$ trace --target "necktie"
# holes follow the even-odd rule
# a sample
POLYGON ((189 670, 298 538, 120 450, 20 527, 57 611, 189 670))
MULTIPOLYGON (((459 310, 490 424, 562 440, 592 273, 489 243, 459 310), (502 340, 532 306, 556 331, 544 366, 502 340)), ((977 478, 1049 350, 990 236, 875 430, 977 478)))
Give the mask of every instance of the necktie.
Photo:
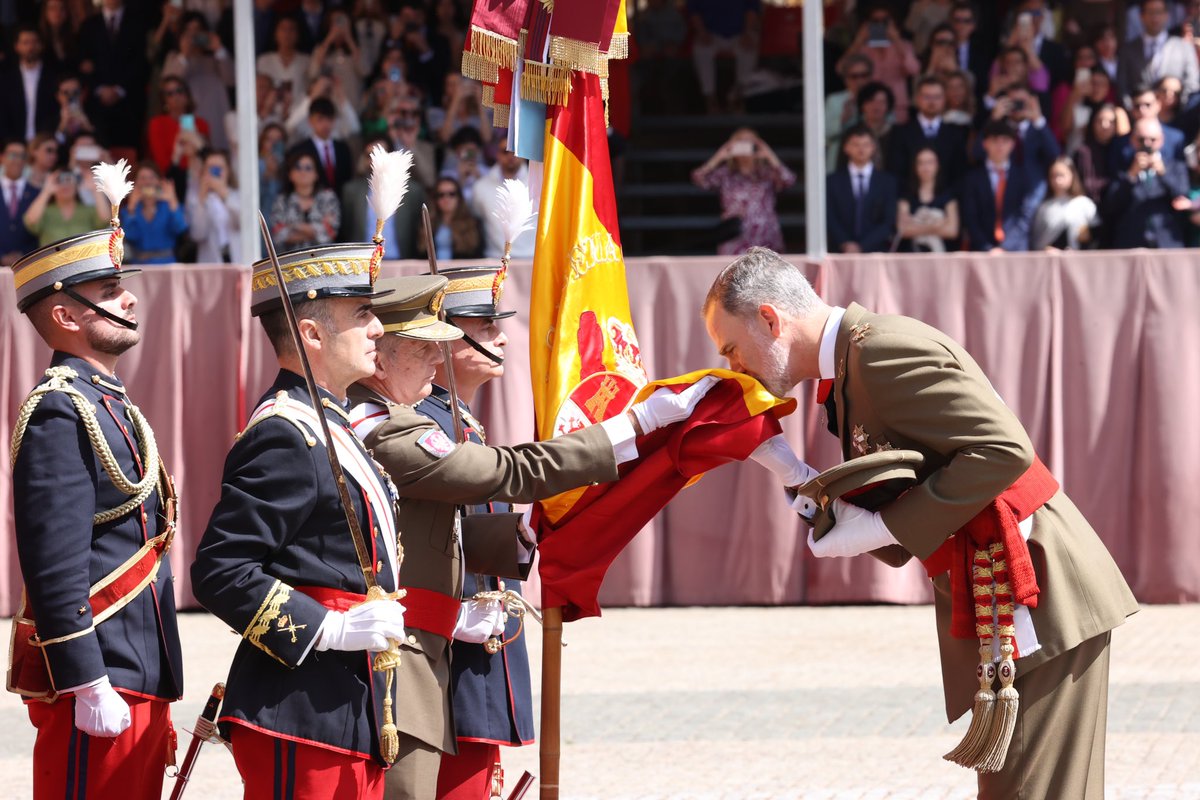
POLYGON ((855 234, 856 238, 861 237, 863 230, 866 201, 866 176, 861 172, 856 175, 855 204, 855 234))
POLYGON ((108 30, 110 39, 115 40, 117 37, 118 29, 117 20, 117 16, 115 14, 108 16, 108 30))
POLYGON ((1004 200, 1006 188, 1006 170, 997 170, 997 178, 995 194, 995 212, 994 241, 997 246, 1003 243, 1005 236, 1003 227, 1004 207, 1004 200))
POLYGON ((816 401, 819 404, 824 404, 830 396, 834 383, 833 379, 819 379, 817 388, 816 401))
POLYGON ((334 158, 331 144, 327 142, 324 146, 325 150, 325 170, 327 183, 331 189, 335 186, 334 158))
POLYGON ((9 210, 10 220, 17 219, 19 211, 19 199, 18 186, 16 182, 13 182, 10 186, 10 193, 9 210))

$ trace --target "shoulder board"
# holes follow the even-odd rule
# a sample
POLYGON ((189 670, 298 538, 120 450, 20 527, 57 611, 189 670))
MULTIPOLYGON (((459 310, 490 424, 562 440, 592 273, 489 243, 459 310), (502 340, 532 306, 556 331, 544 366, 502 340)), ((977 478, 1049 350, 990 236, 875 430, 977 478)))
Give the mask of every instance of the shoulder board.
POLYGON ((436 458, 443 458, 454 450, 455 445, 439 427, 424 432, 417 440, 417 446, 436 458))
POLYGON ((307 425, 296 412, 297 401, 292 400, 285 391, 281 390, 270 400, 259 406, 245 426, 235 437, 235 441, 241 438, 258 423, 270 418, 280 418, 293 424, 300 432, 308 447, 314 447, 317 443, 317 439, 307 425))

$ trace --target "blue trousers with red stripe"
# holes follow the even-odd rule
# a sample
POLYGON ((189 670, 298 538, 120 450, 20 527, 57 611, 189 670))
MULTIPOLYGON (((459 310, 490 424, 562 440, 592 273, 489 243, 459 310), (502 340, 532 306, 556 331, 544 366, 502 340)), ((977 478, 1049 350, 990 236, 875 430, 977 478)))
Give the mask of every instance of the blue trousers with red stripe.
POLYGON ((37 730, 33 761, 33 800, 157 800, 161 799, 165 767, 173 741, 168 702, 121 694, 130 705, 131 727, 115 738, 92 737, 74 727, 74 698, 65 697, 49 704, 38 701, 26 703, 30 719, 37 730))
POLYGON ((384 788, 384 771, 380 765, 365 758, 279 737, 241 725, 233 725, 230 736, 235 762, 244 782, 244 799, 249 800, 382 800, 384 788))

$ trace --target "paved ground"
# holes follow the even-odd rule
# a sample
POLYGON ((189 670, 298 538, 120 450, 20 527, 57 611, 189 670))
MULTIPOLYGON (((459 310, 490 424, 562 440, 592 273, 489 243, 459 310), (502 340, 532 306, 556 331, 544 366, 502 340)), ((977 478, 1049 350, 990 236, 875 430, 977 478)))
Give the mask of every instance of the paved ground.
MULTIPOLYGON (((958 740, 964 725, 944 723, 930 608, 847 607, 612 610, 602 618, 567 625, 564 657, 562 795, 566 800, 680 798, 691 800, 799 798, 806 800, 955 800, 973 797, 973 775, 939 758, 958 740)), ((1200 668, 1194 642, 1200 627, 1200 606, 1148 607, 1115 633, 1109 718, 1107 798, 1121 800, 1197 800, 1200 796, 1200 668)), ((189 694, 173 713, 177 723, 189 728, 211 684, 222 679, 238 639, 221 624, 203 613, 182 617, 189 694)), ((0 710, 0 798, 28 798, 32 730, 16 697, 10 697, 0 710)), ((187 794, 193 800, 223 800, 242 796, 229 753, 206 746, 187 794)), ((532 747, 506 752, 510 783, 525 768, 537 773, 537 750, 532 747)), ((529 645, 538 654, 541 639, 532 631, 529 645)))

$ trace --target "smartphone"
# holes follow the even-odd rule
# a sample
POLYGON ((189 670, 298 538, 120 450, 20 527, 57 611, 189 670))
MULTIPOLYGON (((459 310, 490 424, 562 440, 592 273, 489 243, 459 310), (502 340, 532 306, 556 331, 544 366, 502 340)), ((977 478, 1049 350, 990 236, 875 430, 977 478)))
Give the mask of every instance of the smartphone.
POLYGON ((76 162, 89 163, 99 162, 102 154, 101 148, 97 145, 80 145, 75 152, 76 162))
POLYGON ((402 78, 402 73, 400 67, 394 66, 388 69, 388 79, 392 82, 400 82, 402 78))
POLYGON ((193 132, 196 130, 195 123, 195 116, 192 114, 185 114, 180 117, 179 123, 181 131, 193 132))
POLYGON ((886 21, 872 21, 868 23, 868 40, 867 45, 870 47, 887 47, 891 44, 888 38, 888 27, 886 21))
POLYGON ((755 146, 753 142, 744 140, 739 140, 731 143, 730 154, 733 156, 749 156, 754 154, 755 146))
POLYGON ((1090 82, 1091 70, 1087 68, 1077 68, 1075 75, 1075 85, 1083 85, 1090 82))
POLYGON ((214 177, 220 177, 223 173, 223 167, 216 165, 209 167, 209 174, 214 177))
POLYGON ((1031 34, 1033 31, 1033 22, 1032 15, 1027 12, 1023 12, 1017 15, 1016 24, 1019 31, 1023 34, 1031 34))

